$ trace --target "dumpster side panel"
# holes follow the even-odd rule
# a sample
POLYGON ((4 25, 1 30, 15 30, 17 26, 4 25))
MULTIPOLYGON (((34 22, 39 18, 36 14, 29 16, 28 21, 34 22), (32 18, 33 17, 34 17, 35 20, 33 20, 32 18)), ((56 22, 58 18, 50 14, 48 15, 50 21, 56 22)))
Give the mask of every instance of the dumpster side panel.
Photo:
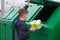
POLYGON ((12 34, 12 29, 11 25, 7 25, 7 23, 5 29, 6 27, 6 40, 12 40, 13 36, 12 38, 13 35, 12 34))
POLYGON ((59 36, 60 38, 59 34, 60 36, 60 28, 59 30, 60 26, 60 7, 59 5, 52 15, 47 22, 47 24, 45 24, 49 27, 47 28, 51 28, 52 32, 51 30, 51 40, 60 40, 59 36))
POLYGON ((60 19, 56 24, 52 32, 51 40, 60 40, 60 19))
POLYGON ((0 38, 1 40, 5 40, 5 36, 6 38, 5 33, 6 33, 5 30, 5 25, 1 23, 0 26, 0 38))

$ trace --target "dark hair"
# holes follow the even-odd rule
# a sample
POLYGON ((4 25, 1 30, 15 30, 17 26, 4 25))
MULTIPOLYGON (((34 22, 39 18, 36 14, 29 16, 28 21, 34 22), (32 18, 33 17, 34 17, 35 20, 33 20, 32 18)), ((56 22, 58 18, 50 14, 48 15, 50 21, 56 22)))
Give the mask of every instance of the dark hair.
POLYGON ((20 17, 24 14, 28 14, 28 13, 27 9, 23 8, 18 11, 20 12, 18 12, 20 17))

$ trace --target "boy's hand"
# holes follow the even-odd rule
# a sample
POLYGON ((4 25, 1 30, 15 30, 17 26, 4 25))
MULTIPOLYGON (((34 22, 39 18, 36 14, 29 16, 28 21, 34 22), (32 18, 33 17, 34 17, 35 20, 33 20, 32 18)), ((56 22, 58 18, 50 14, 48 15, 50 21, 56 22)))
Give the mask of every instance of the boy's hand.
POLYGON ((27 6, 28 4, 29 6, 30 0, 28 0, 27 6))
POLYGON ((36 32, 36 28, 30 28, 30 31, 34 32, 35 30, 36 32))

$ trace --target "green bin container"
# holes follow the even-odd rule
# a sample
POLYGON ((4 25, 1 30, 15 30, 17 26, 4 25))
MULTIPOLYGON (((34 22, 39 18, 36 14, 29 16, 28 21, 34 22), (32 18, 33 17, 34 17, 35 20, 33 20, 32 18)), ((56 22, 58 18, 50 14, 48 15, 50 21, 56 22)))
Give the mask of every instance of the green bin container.
MULTIPOLYGON (((6 38, 6 34, 5 36, 6 32, 4 21, 1 23, 0 21, 0 40, 5 40, 6 38)), ((8 14, 10 14, 13 10, 13 8, 11 8, 6 15, 7 18, 8 14)))
MULTIPOLYGON (((51 15, 48 19, 47 22, 46 20, 41 29, 31 33, 30 38, 30 40, 60 40, 60 6, 58 6, 51 15)), ((46 19, 48 17, 44 18, 46 19)), ((43 16, 45 17, 46 15, 43 16)), ((52 11, 52 10, 51 9, 51 11, 52 11)), ((48 14, 49 16, 49 13, 48 14)), ((41 17, 41 16, 40 15, 40 17, 41 17)))
POLYGON ((42 10, 40 14, 38 14, 34 19, 36 18, 36 19, 39 19, 40 17, 45 19, 48 18, 47 21, 44 20, 42 21, 44 23, 42 27, 40 30, 37 30, 37 31, 30 33, 30 39, 29 40, 60 40, 60 6, 59 5, 57 7, 54 7, 55 6, 57 5, 49 6, 49 7, 46 7, 49 8, 49 9, 47 9, 44 7, 42 10), (47 17, 47 16, 50 16, 50 17, 47 17), (45 9, 44 11, 43 9, 45 9), (49 9, 51 9, 50 11, 49 9), (47 12, 46 10, 48 10, 47 12), (54 9, 54 8, 56 8, 54 9), (52 10, 54 10, 52 11, 52 10), (47 14, 47 13, 49 13, 47 14), (42 16, 42 15, 44 15, 42 16), (46 15, 48 15, 46 16, 46 15), (54 7, 54 8, 53 8, 54 7), (45 11, 46 11, 46 12, 45 11), (52 14, 51 14, 52 13, 52 14), (39 16, 38 16, 39 15, 39 16), (43 16, 44 16, 44 17, 43 16), (46 17, 45 16, 46 16, 46 17))

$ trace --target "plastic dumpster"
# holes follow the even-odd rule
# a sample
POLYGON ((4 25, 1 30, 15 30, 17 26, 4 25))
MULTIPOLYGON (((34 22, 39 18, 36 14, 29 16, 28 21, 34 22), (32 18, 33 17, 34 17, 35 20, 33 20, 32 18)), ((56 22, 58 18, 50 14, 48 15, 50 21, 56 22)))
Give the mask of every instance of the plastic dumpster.
POLYGON ((44 24, 42 28, 41 29, 36 31, 32 33, 31 32, 30 39, 31 40, 60 40, 59 37, 60 39, 60 31, 59 33, 60 29, 59 30, 60 26, 59 23, 60 25, 60 16, 59 18, 60 14, 60 10, 59 12, 60 8, 60 6, 58 5, 53 5, 51 6, 43 6, 45 7, 41 10, 40 14, 39 12, 38 14, 34 19, 34 20, 41 19, 44 24), (32 37, 31 38, 31 36, 32 36, 32 37))
MULTIPOLYGON (((18 10, 21 8, 18 7, 16 8, 14 8, 11 13, 11 11, 10 11, 0 19, 0 24, 1 30, 0 28, 1 32, 0 30, 1 34, 0 32, 1 37, 0 35, 1 38, 0 39, 3 40, 14 40, 15 34, 15 30, 14 25, 16 21, 18 18, 18 10), (4 30, 3 31, 3 29, 4 29, 4 30), (4 35, 3 36, 3 34, 4 34, 4 35)), ((44 6, 42 5, 33 4, 28 8, 29 14, 27 15, 29 15, 27 20, 25 21, 27 22, 32 21, 37 14, 38 16, 38 14, 42 9, 44 6), (31 11, 31 9, 32 9, 32 10, 31 11), (32 15, 31 16, 31 14, 32 14, 32 15)))
MULTIPOLYGON (((5 36, 6 32, 5 29, 6 31, 4 24, 5 26, 4 22, 1 23, 0 21, 0 40, 5 40, 6 38, 6 34, 5 36)), ((11 8, 8 12, 6 15, 7 18, 8 13, 10 14, 13 10, 13 8, 11 8)))
POLYGON ((59 6, 55 5, 54 5, 52 6, 45 6, 40 13, 41 14, 39 14, 34 18, 37 19, 41 19, 44 24, 42 28, 41 29, 36 31, 32 33, 31 32, 30 39, 31 40, 60 40, 60 6, 58 5, 59 6), (31 38, 31 36, 32 36, 32 37, 31 38))
POLYGON ((1 40, 13 40, 13 36, 14 34, 13 33, 15 32, 13 31, 14 29, 13 29, 13 26, 14 24, 12 24, 13 22, 11 21, 14 19, 11 20, 11 18, 13 18, 13 17, 18 11, 17 9, 13 9, 12 7, 8 12, 9 12, 0 19, 0 22, 1 24, 0 24, 1 26, 0 26, 1 27, 1 38, 0 38, 1 40), (8 19, 9 17, 10 19, 8 19), (14 13, 15 12, 15 13, 14 13), (11 17, 11 18, 10 17, 11 17), (11 27, 12 26, 12 27, 11 27))

